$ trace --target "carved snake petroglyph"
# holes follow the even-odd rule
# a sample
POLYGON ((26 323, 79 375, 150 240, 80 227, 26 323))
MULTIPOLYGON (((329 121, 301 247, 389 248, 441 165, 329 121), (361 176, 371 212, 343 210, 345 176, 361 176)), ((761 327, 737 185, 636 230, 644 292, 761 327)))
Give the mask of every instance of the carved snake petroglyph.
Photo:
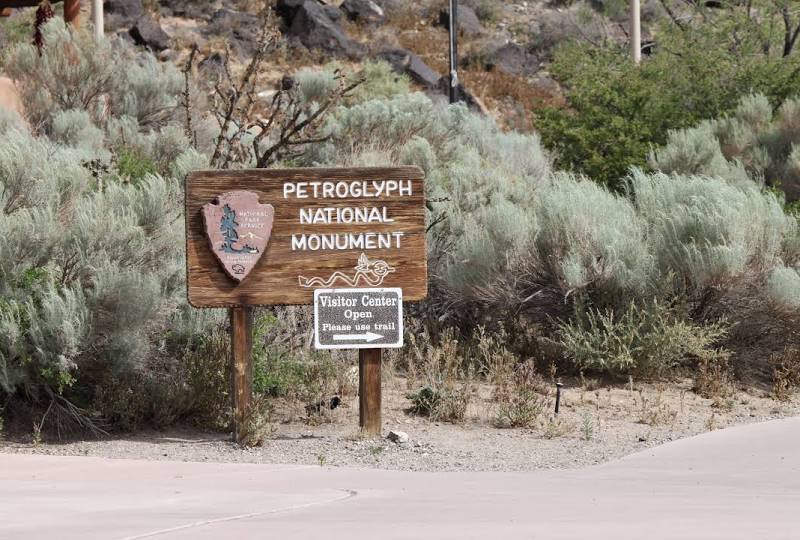
POLYGON ((356 287, 363 285, 374 287, 381 285, 388 274, 396 270, 383 260, 378 260, 370 261, 363 252, 359 257, 357 265, 354 267, 355 273, 351 276, 339 271, 335 271, 327 278, 298 276, 299 286, 306 288, 316 287, 325 288, 332 287, 338 280, 350 287, 356 287))

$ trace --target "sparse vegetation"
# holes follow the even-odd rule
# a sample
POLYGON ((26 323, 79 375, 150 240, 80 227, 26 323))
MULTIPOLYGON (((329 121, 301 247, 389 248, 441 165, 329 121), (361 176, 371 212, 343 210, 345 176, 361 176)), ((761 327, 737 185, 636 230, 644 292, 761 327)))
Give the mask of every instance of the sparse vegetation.
POLYGON ((775 398, 781 401, 790 401, 795 390, 800 388, 800 349, 794 348, 787 348, 780 354, 776 355, 772 358, 773 370, 773 394, 775 398))

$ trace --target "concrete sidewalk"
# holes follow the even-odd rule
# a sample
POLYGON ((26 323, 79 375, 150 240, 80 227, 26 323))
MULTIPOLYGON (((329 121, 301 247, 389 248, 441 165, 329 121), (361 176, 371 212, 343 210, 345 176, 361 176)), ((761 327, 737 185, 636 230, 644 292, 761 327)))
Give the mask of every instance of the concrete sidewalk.
POLYGON ((423 473, 270 465, 163 462, 0 454, 0 539, 123 539, 146 538, 187 539, 247 538, 401 539, 500 538, 601 540, 712 539, 772 540, 800 538, 800 417, 728 429, 668 444, 605 465, 581 470, 528 473, 423 473))

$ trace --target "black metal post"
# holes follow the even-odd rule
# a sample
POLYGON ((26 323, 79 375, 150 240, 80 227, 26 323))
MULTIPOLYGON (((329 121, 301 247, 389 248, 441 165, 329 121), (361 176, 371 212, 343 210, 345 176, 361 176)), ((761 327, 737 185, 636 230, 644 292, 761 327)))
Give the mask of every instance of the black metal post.
POLYGON ((556 385, 557 389, 555 405, 555 415, 557 416, 559 413, 560 404, 561 392, 561 388, 563 387, 563 383, 559 382, 556 385))
POLYGON ((458 82, 457 69, 458 64, 457 45, 457 36, 458 32, 457 23, 457 0, 450 0, 449 15, 449 33, 450 41, 449 45, 450 59, 449 88, 449 103, 456 103, 459 97, 457 91, 458 82))

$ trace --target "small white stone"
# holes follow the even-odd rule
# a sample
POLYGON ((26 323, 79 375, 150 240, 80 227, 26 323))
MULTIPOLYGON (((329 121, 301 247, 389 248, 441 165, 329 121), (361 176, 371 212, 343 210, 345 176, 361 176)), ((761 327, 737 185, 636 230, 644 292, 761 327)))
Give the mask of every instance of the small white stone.
POLYGON ((398 444, 407 443, 409 440, 409 436, 407 433, 400 431, 396 431, 392 430, 387 436, 387 439, 398 444))

